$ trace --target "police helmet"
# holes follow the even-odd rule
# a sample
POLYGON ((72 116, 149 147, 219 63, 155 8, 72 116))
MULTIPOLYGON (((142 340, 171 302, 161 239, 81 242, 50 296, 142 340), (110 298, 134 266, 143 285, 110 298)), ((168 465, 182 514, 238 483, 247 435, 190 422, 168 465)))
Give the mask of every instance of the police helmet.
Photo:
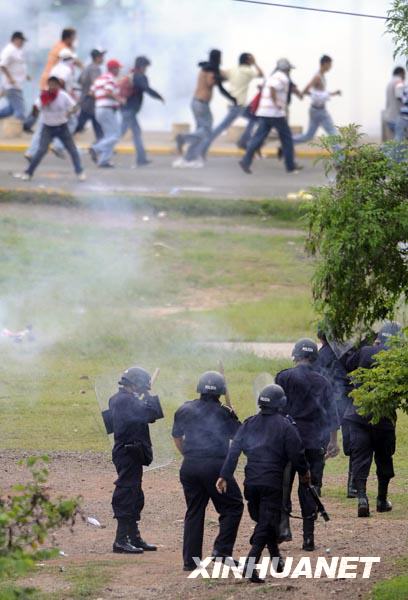
POLYGON ((316 360, 318 356, 318 348, 316 343, 311 339, 307 338, 303 338, 298 340, 294 346, 292 351, 292 355, 293 359, 298 360, 306 359, 312 362, 316 360))
POLYGON ((120 385, 131 385, 137 387, 141 391, 146 391, 150 390, 151 386, 151 377, 149 373, 144 369, 136 366, 128 369, 123 373, 120 381, 119 382, 120 385))
POLYGON ((202 374, 199 379, 197 386, 197 391, 201 394, 209 394, 217 396, 224 395, 226 392, 226 385, 224 376, 220 373, 216 371, 209 371, 202 374))
POLYGON ((392 336, 396 336, 400 334, 402 329, 400 323, 393 321, 385 321, 382 326, 378 332, 376 340, 381 344, 386 344, 392 336))
POLYGON ((282 387, 276 384, 270 384, 263 389, 260 393, 258 399, 258 405, 261 410, 273 409, 274 410, 282 410, 286 407, 287 399, 284 391, 282 387))

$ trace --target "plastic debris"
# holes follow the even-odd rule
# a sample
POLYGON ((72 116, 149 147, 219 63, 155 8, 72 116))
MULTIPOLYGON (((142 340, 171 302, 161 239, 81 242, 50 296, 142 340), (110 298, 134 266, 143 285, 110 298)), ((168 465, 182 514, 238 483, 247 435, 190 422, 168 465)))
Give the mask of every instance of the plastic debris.
POLYGON ((25 340, 29 341, 33 341, 34 339, 33 329, 32 325, 27 325, 25 329, 18 331, 13 331, 6 328, 2 329, 1 336, 9 338, 16 343, 20 343, 25 340))
POLYGON ((60 556, 66 557, 67 555, 64 551, 60 550, 59 553, 60 556))
POLYGON ((88 516, 86 520, 87 522, 88 523, 96 527, 97 527, 101 528, 102 526, 100 522, 95 518, 94 517, 90 517, 88 516))
POLYGON ((142 218, 142 221, 147 222, 150 220, 150 217, 146 215, 145 214, 142 218))
POLYGON ((310 193, 305 190, 302 190, 302 189, 297 192, 287 194, 287 199, 290 200, 313 200, 314 196, 310 193))
POLYGON ((163 211, 160 211, 157 216, 159 217, 157 218, 165 218, 167 216, 167 212, 163 211))

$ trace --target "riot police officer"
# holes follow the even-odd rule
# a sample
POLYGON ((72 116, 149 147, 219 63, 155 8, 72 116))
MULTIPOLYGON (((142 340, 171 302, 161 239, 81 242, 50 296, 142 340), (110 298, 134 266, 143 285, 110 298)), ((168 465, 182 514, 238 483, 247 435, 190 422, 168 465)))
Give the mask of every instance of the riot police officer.
POLYGON ((353 498, 357 497, 357 491, 352 476, 352 463, 350 437, 350 428, 349 421, 344 418, 345 413, 351 402, 349 394, 352 388, 346 369, 335 353, 331 345, 328 341, 324 330, 320 328, 316 334, 321 342, 321 346, 318 352, 318 356, 314 366, 315 370, 327 378, 332 387, 334 398, 336 402, 338 414, 341 425, 343 450, 344 454, 349 457, 349 464, 346 494, 348 498, 353 498))
POLYGON ((151 379, 149 373, 140 367, 132 367, 124 372, 119 383, 119 391, 109 399, 109 409, 114 439, 114 445, 112 453, 112 459, 118 474, 112 499, 112 504, 114 516, 117 520, 117 532, 113 547, 113 552, 137 554, 146 551, 155 551, 157 547, 147 543, 141 538, 138 523, 144 504, 144 496, 142 488, 143 466, 151 463, 153 459, 152 448, 148 424, 162 418, 163 414, 158 396, 150 396, 151 379))
MULTIPOLYGON (((292 357, 295 363, 294 367, 282 371, 277 374, 274 381, 284 389, 287 399, 287 413, 295 420, 305 451, 306 458, 310 466, 311 482, 318 490, 321 490, 325 456, 336 456, 339 450, 337 444, 337 431, 339 427, 339 423, 336 405, 334 401, 331 387, 326 378, 314 371, 313 364, 316 360, 318 355, 318 347, 313 340, 305 338, 297 341, 292 351, 292 357)), ((298 492, 303 518, 303 549, 307 551, 314 551, 314 522, 316 507, 304 485, 300 482, 298 492)), ((281 528, 281 540, 291 541, 292 537, 289 524, 290 502, 290 492, 292 488, 296 471, 293 467, 289 480, 289 490, 287 494, 288 504, 284 507, 281 528)))
MULTIPOLYGON (((370 511, 366 488, 367 481, 373 457, 377 468, 378 490, 376 506, 377 512, 387 512, 392 510, 392 503, 387 499, 389 482, 394 475, 393 458, 396 442, 395 430, 396 418, 392 421, 387 418, 383 418, 376 424, 370 423, 370 416, 360 416, 352 403, 345 414, 345 419, 349 422, 351 447, 353 462, 353 476, 356 483, 358 498, 358 517, 370 517, 370 511)), ((347 369, 350 373, 359 367, 366 368, 372 368, 375 363, 375 355, 382 350, 387 350, 390 337, 401 334, 401 327, 398 322, 386 321, 380 329, 373 345, 367 345, 349 354, 346 364, 347 369)))
POLYGON ((210 498, 219 516, 219 532, 214 542, 212 557, 231 557, 239 525, 243 511, 243 502, 240 490, 235 480, 231 479, 228 492, 222 496, 218 494, 215 485, 228 450, 230 441, 234 436, 240 424, 234 412, 225 405, 220 403, 220 397, 226 393, 225 378, 219 373, 212 370, 203 374, 198 381, 197 390, 201 397, 184 403, 175 414, 172 433, 176 446, 183 456, 183 460, 180 471, 180 480, 183 487, 187 508, 184 523, 183 554, 184 570, 188 571, 196 568, 193 558, 202 558, 202 549, 204 529, 205 510, 210 498))
MULTIPOLYGON (((234 437, 217 482, 217 490, 221 493, 227 493, 241 452, 245 454, 248 460, 245 469, 244 494, 247 501, 249 514, 256 524, 253 534, 250 539, 251 547, 247 557, 254 557, 257 564, 266 545, 272 559, 277 557, 277 571, 283 571, 283 565, 278 546, 278 536, 282 505, 282 495, 283 475, 286 465, 290 461, 299 474, 302 484, 309 484, 310 474, 303 447, 298 431, 292 421, 283 415, 287 402, 285 393, 279 385, 271 384, 263 389, 258 398, 259 413, 245 420, 234 437)), ((262 582, 255 570, 249 580, 257 583, 262 582)))

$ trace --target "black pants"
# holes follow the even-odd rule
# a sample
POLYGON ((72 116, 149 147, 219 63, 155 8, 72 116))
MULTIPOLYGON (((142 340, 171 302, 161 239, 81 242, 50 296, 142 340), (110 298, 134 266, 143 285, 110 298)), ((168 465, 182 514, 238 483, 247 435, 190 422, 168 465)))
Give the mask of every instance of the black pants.
POLYGON ((355 481, 366 481, 368 477, 373 458, 377 468, 376 472, 379 479, 388 480, 394 477, 393 460, 393 456, 396 444, 395 429, 380 429, 370 424, 364 425, 353 421, 349 421, 352 458, 353 477, 355 481))
POLYGON ((282 496, 282 490, 277 489, 267 486, 244 485, 244 496, 248 503, 248 511, 252 520, 256 521, 256 525, 253 534, 250 539, 251 548, 247 556, 256 557, 256 562, 258 562, 266 545, 272 556, 279 556, 277 541, 281 516, 282 496))
POLYGON ((42 128, 41 133, 38 151, 34 155, 26 172, 31 176, 34 172, 47 152, 50 144, 55 137, 60 140, 69 154, 73 163, 75 171, 78 175, 83 171, 82 167, 80 157, 70 132, 66 123, 58 126, 49 126, 44 124, 42 128))
POLYGON ((131 519, 135 521, 139 521, 144 504, 144 496, 142 488, 142 484, 143 466, 128 454, 124 447, 120 446, 113 449, 112 457, 118 476, 115 482, 115 488, 112 498, 112 506, 115 518, 131 519))
POLYGON ((97 141, 103 137, 103 133, 102 129, 100 125, 96 119, 94 113, 90 113, 83 109, 81 109, 78 117, 78 121, 74 134, 79 133, 83 131, 86 124, 90 119, 92 124, 92 125, 96 139, 97 141))
MULTIPOLYGON (((323 448, 321 449, 306 449, 305 452, 306 459, 309 464, 311 476, 311 485, 321 488, 322 484, 322 480, 325 461, 324 460, 324 456, 325 452, 323 448)), ((302 516, 305 519, 309 519, 316 513, 316 505, 309 491, 307 486, 299 482, 298 491, 298 495, 302 516)), ((294 480, 296 474, 296 470, 292 468, 290 480, 289 500, 294 480)), ((291 502, 289 501, 287 508, 291 511, 291 502)))
POLYGON ((219 494, 215 487, 224 459, 201 459, 185 458, 182 464, 180 472, 180 480, 183 487, 187 508, 184 523, 183 556, 184 564, 189 566, 194 564, 193 557, 202 557, 202 550, 204 530, 205 511, 210 498, 219 516, 219 532, 214 542, 214 552, 220 556, 231 556, 233 551, 238 529, 243 511, 243 504, 242 495, 235 479, 228 481, 227 494, 219 494))

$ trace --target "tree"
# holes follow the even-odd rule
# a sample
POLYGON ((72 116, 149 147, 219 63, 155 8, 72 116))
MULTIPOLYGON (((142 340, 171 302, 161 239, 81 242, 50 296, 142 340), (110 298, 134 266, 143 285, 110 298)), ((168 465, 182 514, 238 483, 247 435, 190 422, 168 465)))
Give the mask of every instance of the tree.
POLYGON ((406 336, 408 332, 406 329, 404 337, 397 337, 392 339, 389 349, 380 352, 375 356, 376 360, 374 367, 370 369, 359 368, 352 373, 353 382, 358 385, 351 393, 355 404, 360 414, 372 416, 372 422, 377 423, 382 417, 386 417, 393 421, 396 420, 397 409, 408 414, 408 340, 406 336))
POLYGON ((386 30, 392 35, 394 44, 395 44, 394 59, 397 55, 408 56, 408 4, 407 0, 394 0, 392 7, 387 13, 386 30))
POLYGON ((23 573, 33 566, 35 561, 53 557, 59 552, 55 549, 49 549, 45 550, 41 548, 49 533, 65 525, 73 527, 77 516, 81 514, 79 498, 70 499, 60 498, 56 500, 51 500, 46 484, 48 476, 46 465, 49 459, 44 456, 40 458, 33 457, 27 458, 26 465, 32 474, 32 480, 28 483, 14 486, 11 494, 0 498, 0 579, 13 575, 23 573))
POLYGON ((306 246, 308 252, 316 258, 316 266, 312 284, 313 297, 316 310, 335 339, 342 340, 356 333, 368 331, 375 321, 391 318, 402 295, 408 292, 407 246, 408 234, 408 168, 406 163, 398 163, 391 159, 392 146, 389 152, 373 144, 362 144, 358 126, 341 127, 338 135, 324 138, 321 144, 329 153, 324 165, 328 174, 336 172, 335 180, 331 185, 314 189, 314 200, 306 207, 306 219, 309 231, 306 246))

